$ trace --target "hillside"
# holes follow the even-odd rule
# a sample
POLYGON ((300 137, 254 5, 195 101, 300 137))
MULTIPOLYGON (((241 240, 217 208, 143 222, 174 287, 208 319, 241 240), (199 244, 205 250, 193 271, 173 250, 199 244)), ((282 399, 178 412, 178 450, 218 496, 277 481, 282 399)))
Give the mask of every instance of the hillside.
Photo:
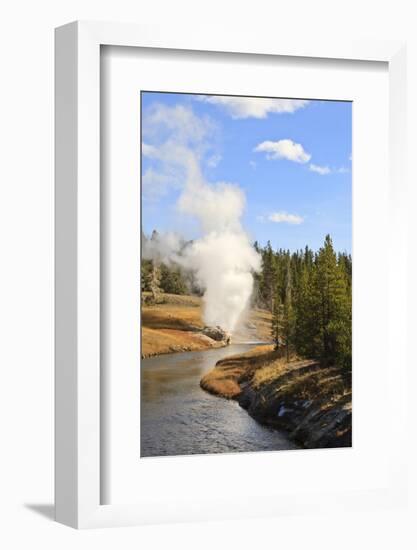
MULTIPOLYGON (((202 317, 202 301, 200 297, 184 295, 162 294, 161 303, 154 305, 143 304, 141 312, 142 328, 141 340, 142 344, 141 353, 142 357, 147 357, 169 353, 191 351, 195 351, 224 346, 224 342, 217 341, 203 334, 204 323, 202 317)), ((240 342, 249 340, 270 341, 270 313, 264 310, 257 309, 250 312, 247 321, 240 326, 232 342, 240 342)), ((144 292, 145 297, 149 294, 144 292)))
POLYGON ((287 431, 291 439, 307 448, 351 446, 352 434, 351 428, 352 396, 350 375, 345 369, 329 366, 324 366, 314 360, 302 360, 294 355, 288 363, 272 346, 259 346, 244 354, 229 357, 218 362, 213 370, 203 377, 200 384, 202 388, 211 393, 227 398, 236 399, 243 408, 247 409, 249 414, 261 423, 287 431))

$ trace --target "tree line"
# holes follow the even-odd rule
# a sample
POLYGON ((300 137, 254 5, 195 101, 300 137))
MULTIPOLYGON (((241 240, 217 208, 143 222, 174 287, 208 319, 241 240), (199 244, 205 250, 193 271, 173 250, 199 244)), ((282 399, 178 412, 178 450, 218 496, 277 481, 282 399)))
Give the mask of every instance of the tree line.
POLYGON ((162 262, 156 262, 152 260, 142 259, 141 266, 141 285, 142 291, 151 292, 156 302, 158 294, 166 293, 184 295, 182 294, 192 293, 190 278, 177 266, 170 266, 162 262))
POLYGON ((254 298, 255 305, 269 309, 272 313, 271 334, 276 348, 284 351, 288 360, 292 352, 305 357, 317 358, 326 363, 351 368, 352 338, 352 262, 351 255, 346 253, 335 253, 331 238, 328 234, 318 252, 313 252, 309 247, 291 254, 288 250, 273 251, 270 242, 262 249, 256 242, 255 247, 262 257, 262 271, 255 275, 256 288, 254 298))
POLYGON ((161 255, 161 251, 156 252, 160 235, 155 229, 149 238, 142 232, 141 238, 142 248, 142 254, 144 249, 150 244, 156 245, 151 247, 154 253, 148 254, 155 259, 147 259, 142 256, 141 261, 141 288, 142 292, 150 292, 151 296, 146 300, 151 303, 156 303, 162 300, 162 293, 183 295, 184 294, 194 294, 201 295, 201 292, 196 283, 195 277, 192 272, 184 270, 178 265, 172 262, 162 260, 161 255))
MULTIPOLYGON (((321 248, 316 253, 308 247, 292 253, 288 250, 273 250, 270 242, 263 248, 256 241, 253 246, 262 257, 262 267, 260 273, 254 273, 255 286, 253 296, 253 305, 267 309, 272 313, 271 335, 277 349, 284 352, 288 360, 293 352, 304 357, 318 358, 323 362, 351 368, 352 338, 352 259, 350 254, 335 252, 331 238, 328 234, 321 248)), ((157 304, 163 293, 202 295, 192 273, 186 272, 176 265, 142 259, 141 266, 141 291, 151 292, 150 301, 157 304)))

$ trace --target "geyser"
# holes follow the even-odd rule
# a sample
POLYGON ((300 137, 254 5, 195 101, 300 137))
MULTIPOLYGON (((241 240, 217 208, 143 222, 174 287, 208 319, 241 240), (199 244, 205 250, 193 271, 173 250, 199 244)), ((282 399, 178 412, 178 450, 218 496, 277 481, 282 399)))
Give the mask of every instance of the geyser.
POLYGON ((185 241, 168 234, 159 236, 151 246, 143 250, 144 257, 155 258, 158 254, 162 261, 173 262, 195 273, 199 286, 203 290, 204 322, 211 327, 219 326, 232 335, 248 306, 253 288, 253 272, 260 270, 260 257, 251 244, 248 236, 240 223, 245 205, 245 195, 238 185, 225 182, 209 183, 203 176, 201 167, 203 151, 207 148, 205 126, 195 115, 191 108, 163 107, 163 112, 158 113, 158 106, 153 107, 144 125, 145 129, 150 128, 149 137, 155 139, 159 125, 164 139, 160 144, 142 144, 142 153, 158 161, 164 175, 175 174, 176 185, 181 191, 176 205, 179 212, 198 220, 202 236, 183 246, 185 241), (182 243, 181 251, 178 243, 182 243))

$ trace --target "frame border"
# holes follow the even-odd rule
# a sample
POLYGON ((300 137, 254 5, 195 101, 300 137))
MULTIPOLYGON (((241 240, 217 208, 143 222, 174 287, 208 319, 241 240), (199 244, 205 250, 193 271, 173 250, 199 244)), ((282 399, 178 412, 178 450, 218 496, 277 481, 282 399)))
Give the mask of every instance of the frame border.
MULTIPOLYGON (((395 262, 406 263, 407 222, 404 215, 406 202, 406 42, 370 40, 328 42, 324 39, 309 41, 288 40, 261 33, 230 32, 218 33, 215 39, 210 27, 188 28, 186 33, 180 33, 175 28, 102 22, 81 22, 77 21, 55 29, 55 508, 57 521, 76 528, 117 526, 156 522, 152 516, 132 505, 100 505, 100 46, 105 45, 302 57, 387 62, 389 71, 390 176, 392 199, 394 235, 403 238, 403 245, 397 251, 392 247, 395 262)), ((327 507, 336 505, 356 509, 359 497, 364 504, 374 504, 376 495, 381 505, 390 507, 404 502, 406 493, 406 458, 403 446, 399 445, 390 474, 388 491, 362 491, 356 494, 328 495, 327 507)), ((270 515, 306 512, 319 509, 314 495, 291 496, 282 504, 278 503, 270 515)), ((406 309, 406 293, 402 292, 397 304, 392 304, 394 314, 403 316, 406 309)), ((399 373, 405 378, 406 359, 403 354, 398 360, 404 370, 399 373)), ((172 504, 172 521, 184 520, 176 512, 172 504)), ((405 404, 399 413, 405 419, 405 404)), ((231 519, 240 515, 230 512, 231 519)))

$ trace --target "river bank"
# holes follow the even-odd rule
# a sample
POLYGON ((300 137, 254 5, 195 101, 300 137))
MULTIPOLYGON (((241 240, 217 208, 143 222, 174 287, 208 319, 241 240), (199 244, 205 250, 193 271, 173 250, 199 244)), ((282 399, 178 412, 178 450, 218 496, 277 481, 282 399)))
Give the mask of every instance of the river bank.
MULTIPOLYGON (((147 358, 164 354, 183 352, 200 351, 225 347, 226 341, 218 341, 203 333, 204 328, 202 299, 197 296, 166 294, 162 294, 160 301, 156 304, 143 303, 141 310, 141 358, 147 358)), ((238 343, 254 337, 258 340, 269 340, 270 313, 256 308, 250 312, 248 321, 236 333, 234 341, 238 343)), ((147 298, 150 293, 143 293, 143 297, 147 298)))
POLYGON ((210 393, 224 398, 236 400, 252 417, 262 424, 286 431, 291 440, 306 448, 351 447, 352 433, 351 423, 352 405, 351 381, 348 374, 341 368, 325 366, 314 360, 301 360, 295 357, 288 363, 270 346, 259 346, 246 353, 225 358, 217 362, 215 368, 203 376, 200 382, 201 387, 210 393))
POLYGON ((144 359, 141 363, 141 457, 267 451, 296 449, 297 445, 288 439, 285 433, 262 425, 257 422, 240 407, 236 401, 221 399, 201 390, 199 383, 201 378, 218 360, 233 354, 241 354, 250 349, 252 345, 242 344, 232 344, 228 347, 197 352, 175 353, 144 359))

